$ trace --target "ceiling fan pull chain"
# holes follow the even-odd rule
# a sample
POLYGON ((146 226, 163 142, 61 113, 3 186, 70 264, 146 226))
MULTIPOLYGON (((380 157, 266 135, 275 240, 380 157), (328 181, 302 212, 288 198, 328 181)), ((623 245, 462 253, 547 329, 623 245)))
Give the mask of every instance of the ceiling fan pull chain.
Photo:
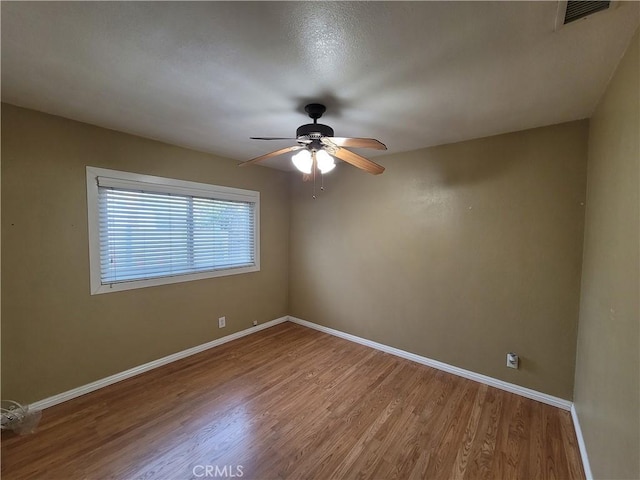
POLYGON ((315 151, 313 154, 313 162, 312 166, 313 172, 312 171, 313 177, 313 197, 314 201, 317 197, 316 196, 316 168, 315 155, 315 151))
POLYGON ((320 190, 323 191, 324 191, 323 178, 324 180, 324 175, 321 171, 320 175, 321 179, 321 185, 320 190))

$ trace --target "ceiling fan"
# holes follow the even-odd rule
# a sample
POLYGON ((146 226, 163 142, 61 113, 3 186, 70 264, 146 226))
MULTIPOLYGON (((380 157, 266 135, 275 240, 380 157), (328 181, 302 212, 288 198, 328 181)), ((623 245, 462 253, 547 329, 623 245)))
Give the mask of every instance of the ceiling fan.
POLYGON ((335 157, 365 171, 375 175, 382 173, 385 168, 343 147, 362 148, 371 148, 379 150, 387 150, 386 146, 378 140, 370 138, 356 138, 334 137, 334 131, 330 126, 317 123, 317 119, 327 110, 323 104, 312 103, 305 106, 305 110, 314 123, 300 126, 296 132, 296 137, 249 137, 258 140, 295 140, 298 144, 271 152, 241 163, 239 166, 245 166, 257 163, 264 160, 290 152, 299 152, 292 156, 292 161, 295 167, 303 173, 303 180, 315 179, 316 173, 324 174, 329 172, 335 168, 335 157))

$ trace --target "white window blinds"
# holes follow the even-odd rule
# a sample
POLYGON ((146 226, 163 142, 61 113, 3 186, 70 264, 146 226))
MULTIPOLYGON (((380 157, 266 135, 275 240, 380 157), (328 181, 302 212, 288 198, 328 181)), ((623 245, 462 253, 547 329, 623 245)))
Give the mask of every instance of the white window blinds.
MULTIPOLYGON (((88 179, 88 189, 95 190, 97 217, 96 241, 98 245, 96 259, 99 263, 99 284, 112 289, 118 285, 122 288, 139 288, 132 285, 147 286, 259 270, 257 235, 257 192, 253 192, 168 179, 163 185, 122 178, 95 176, 92 188, 88 179)), ((92 287, 93 293, 104 293, 103 287, 92 287)))

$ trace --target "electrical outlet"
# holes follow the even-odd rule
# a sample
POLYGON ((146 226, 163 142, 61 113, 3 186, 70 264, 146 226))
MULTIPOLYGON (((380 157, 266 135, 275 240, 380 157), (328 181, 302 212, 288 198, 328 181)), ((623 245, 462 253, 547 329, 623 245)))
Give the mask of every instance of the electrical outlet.
POLYGON ((253 321, 253 326, 257 326, 258 325, 258 321, 256 320, 253 321))
POLYGON ((513 353, 509 352, 511 353, 507 353, 506 364, 506 366, 510 368, 517 369, 519 368, 519 358, 517 354, 513 353))
POLYGON ((225 316, 218 318, 218 322, 219 328, 224 328, 226 325, 226 318, 225 316))

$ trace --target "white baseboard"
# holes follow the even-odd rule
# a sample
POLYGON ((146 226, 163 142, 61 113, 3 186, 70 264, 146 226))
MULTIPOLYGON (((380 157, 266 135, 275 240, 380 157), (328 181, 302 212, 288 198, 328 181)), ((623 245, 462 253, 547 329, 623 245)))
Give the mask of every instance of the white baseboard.
POLYGON ((593 476, 590 465, 587 452, 585 443, 580 424, 577 412, 574 403, 571 407, 571 414, 578 443, 579 448, 581 456, 583 466, 585 473, 586 480, 593 480, 593 476))
POLYGON ((235 333, 234 333, 212 341, 193 347, 113 375, 33 403, 29 405, 29 409, 41 410, 69 400, 129 378, 181 359, 245 336, 287 321, 289 317, 285 316, 235 333))
POLYGON ((457 367, 435 360, 405 351, 291 316, 285 316, 176 353, 133 368, 105 378, 44 399, 28 405, 31 409, 40 410, 53 406, 170 363, 279 324, 288 321, 360 344, 403 358, 494 387, 566 410, 570 409, 587 480, 592 480, 593 478, 577 413, 572 402, 540 392, 457 367))
POLYGON ((457 367, 435 360, 402 350, 369 340, 297 318, 292 316, 288 316, 288 321, 326 333, 357 343, 403 358, 472 380, 491 386, 566 410, 571 410, 572 402, 568 400, 563 399, 494 378, 457 367))
POLYGON ((65 392, 40 400, 29 405, 30 409, 41 410, 53 406, 170 363, 279 324, 288 321, 363 345, 456 375, 485 384, 566 410, 570 410, 582 459, 583 466, 587 480, 593 479, 585 444, 576 410, 573 402, 513 384, 425 357, 310 322, 291 316, 285 316, 176 353, 65 392))
MULTIPOLYGON (((150 362, 119 373, 30 404, 30 409, 44 409, 126 379, 228 342, 287 321, 326 333, 400 357, 510 392, 566 410, 572 410, 572 402, 484 375, 457 367, 435 360, 369 340, 310 322, 291 316, 285 316, 235 333, 150 362)), ((584 444, 578 430, 577 416, 572 412, 582 452, 584 448, 584 444)), ((587 454, 585 450, 583 456, 587 454)))

